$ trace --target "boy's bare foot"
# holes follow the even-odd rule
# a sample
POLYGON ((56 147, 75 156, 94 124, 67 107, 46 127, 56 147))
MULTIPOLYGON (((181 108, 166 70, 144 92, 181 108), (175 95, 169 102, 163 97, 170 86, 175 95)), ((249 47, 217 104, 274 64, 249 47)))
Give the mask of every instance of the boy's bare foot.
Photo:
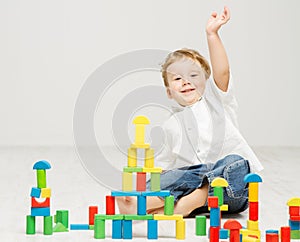
POLYGON ((119 213, 122 214, 137 214, 137 201, 136 197, 133 197, 128 196, 124 197, 116 197, 117 205, 118 203, 119 213))

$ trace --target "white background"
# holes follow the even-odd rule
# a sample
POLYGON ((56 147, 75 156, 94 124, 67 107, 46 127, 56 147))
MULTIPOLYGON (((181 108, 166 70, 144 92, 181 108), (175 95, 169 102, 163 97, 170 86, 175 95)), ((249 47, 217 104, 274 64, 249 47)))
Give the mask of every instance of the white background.
POLYGON ((0 145, 73 145, 72 117, 77 96, 89 75, 98 67, 114 56, 134 50, 149 48, 172 50, 185 47, 198 49, 204 56, 208 57, 205 35, 205 24, 212 10, 220 12, 225 4, 230 7, 232 14, 231 21, 221 31, 222 38, 227 49, 235 82, 236 92, 240 107, 239 116, 241 131, 251 145, 299 146, 300 117, 298 104, 299 76, 300 37, 299 18, 300 0, 283 0, 271 1, 249 0, 242 1, 200 0, 181 1, 177 0, 155 0, 147 1, 137 0, 83 1, 69 0, 34 1, 0 0, 0 79, 1 83, 0 94, 0 145))

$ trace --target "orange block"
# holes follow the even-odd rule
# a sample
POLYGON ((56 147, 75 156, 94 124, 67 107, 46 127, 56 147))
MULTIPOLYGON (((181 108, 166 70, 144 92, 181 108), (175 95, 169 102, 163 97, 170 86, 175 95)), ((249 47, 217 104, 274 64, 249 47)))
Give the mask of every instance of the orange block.
POLYGON ((49 207, 50 207, 50 199, 49 197, 47 198, 42 199, 40 198, 37 199, 33 197, 31 197, 31 207, 34 208, 49 207))

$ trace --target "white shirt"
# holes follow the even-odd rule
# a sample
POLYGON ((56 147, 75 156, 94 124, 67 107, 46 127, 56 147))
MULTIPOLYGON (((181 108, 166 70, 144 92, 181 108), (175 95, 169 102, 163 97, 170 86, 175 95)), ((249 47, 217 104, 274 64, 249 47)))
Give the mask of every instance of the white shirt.
POLYGON ((230 78, 228 90, 224 92, 220 90, 212 79, 207 79, 206 87, 202 97, 199 101, 191 106, 177 108, 177 111, 163 124, 163 128, 165 135, 165 142, 163 148, 156 158, 156 164, 164 169, 170 169, 198 164, 202 163, 215 162, 230 154, 238 154, 249 161, 251 172, 258 172, 264 168, 254 153, 241 134, 238 129, 237 114, 237 103, 233 93, 232 82, 232 78, 230 78))

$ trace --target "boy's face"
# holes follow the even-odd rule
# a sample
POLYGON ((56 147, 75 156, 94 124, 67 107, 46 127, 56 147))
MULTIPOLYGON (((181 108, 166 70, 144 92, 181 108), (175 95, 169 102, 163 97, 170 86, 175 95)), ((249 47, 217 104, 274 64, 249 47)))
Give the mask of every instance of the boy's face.
POLYGON ((206 81, 204 72, 200 64, 190 58, 183 58, 168 66, 167 70, 167 78, 169 86, 167 89, 167 93, 169 98, 173 99, 182 106, 188 106, 193 104, 197 102, 204 92, 206 81))

